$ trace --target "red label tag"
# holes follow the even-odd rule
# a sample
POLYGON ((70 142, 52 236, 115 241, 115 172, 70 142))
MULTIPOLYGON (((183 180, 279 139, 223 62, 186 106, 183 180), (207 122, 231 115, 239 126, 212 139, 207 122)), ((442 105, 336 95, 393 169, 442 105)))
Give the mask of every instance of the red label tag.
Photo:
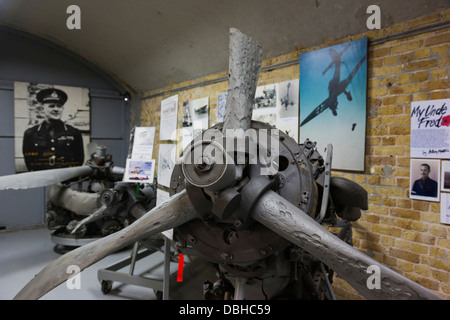
POLYGON ((178 267, 177 278, 177 282, 182 282, 183 280, 183 275, 184 259, 183 255, 180 251, 179 256, 178 267))

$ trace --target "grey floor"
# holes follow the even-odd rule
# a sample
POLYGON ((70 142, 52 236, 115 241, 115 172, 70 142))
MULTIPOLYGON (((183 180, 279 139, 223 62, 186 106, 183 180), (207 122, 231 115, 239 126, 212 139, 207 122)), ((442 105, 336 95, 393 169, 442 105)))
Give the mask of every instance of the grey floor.
MULTIPOLYGON (((55 244, 51 240, 51 236, 49 230, 45 228, 38 229, 4 232, 0 232, 0 300, 10 300, 27 284, 29 280, 49 263, 62 255, 54 251, 55 244)), ((133 299, 144 300, 156 300, 154 289, 122 283, 113 283, 112 291, 106 295, 102 293, 100 282, 97 275, 99 269, 106 268, 125 258, 129 258, 132 250, 128 249, 115 253, 92 265, 80 273, 80 289, 69 289, 66 281, 42 297, 42 300, 125 300, 133 299)), ((145 258, 137 262, 136 268, 142 268, 148 263, 155 263, 155 261, 146 261, 146 259, 160 259, 153 256, 145 258)), ((163 269, 162 264, 160 269, 155 268, 154 273, 162 277, 163 269)), ((128 272, 130 268, 126 267, 122 272, 128 272)), ((136 269, 135 274, 140 271, 136 269)), ((161 252, 161 262, 163 256, 161 252)))

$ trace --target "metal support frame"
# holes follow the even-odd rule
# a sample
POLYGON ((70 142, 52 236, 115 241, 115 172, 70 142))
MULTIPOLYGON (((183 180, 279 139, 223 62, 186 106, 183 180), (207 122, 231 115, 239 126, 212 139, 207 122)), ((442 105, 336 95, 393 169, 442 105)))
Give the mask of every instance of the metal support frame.
POLYGON ((105 295, 111 291, 113 282, 117 282, 139 286, 154 289, 158 298, 158 293, 162 293, 162 300, 169 300, 170 268, 170 240, 165 238, 164 247, 164 256, 162 260, 158 255, 158 251, 147 249, 138 253, 140 241, 135 242, 130 257, 121 260, 104 269, 98 270, 98 278, 101 283, 101 290, 105 295), (136 262, 144 258, 153 255, 156 261, 155 265, 151 267, 143 273, 139 275, 134 274, 136 262), (152 270, 162 265, 164 266, 163 276, 153 276, 150 272, 154 271, 152 270), (128 273, 119 271, 117 271, 128 266, 130 267, 128 273))
POLYGON ((165 248, 164 261, 164 266, 163 287, 163 300, 167 300, 169 299, 170 269, 170 242, 166 237, 164 243, 165 248))
POLYGON ((331 299, 332 300, 336 300, 336 298, 333 290, 329 279, 324 267, 323 263, 321 262, 320 261, 320 266, 322 274, 326 283, 327 288, 329 292, 331 299))
POLYGON ((235 282, 235 287, 234 300, 243 300, 245 295, 245 284, 247 279, 244 277, 236 277, 235 282))

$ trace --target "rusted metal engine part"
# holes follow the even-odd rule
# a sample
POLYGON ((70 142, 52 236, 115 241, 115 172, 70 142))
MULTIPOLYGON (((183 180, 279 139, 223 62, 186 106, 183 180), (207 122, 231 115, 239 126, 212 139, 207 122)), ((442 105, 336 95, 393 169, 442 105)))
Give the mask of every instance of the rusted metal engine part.
POLYGON ((93 193, 75 190, 61 184, 53 185, 49 192, 49 200, 47 204, 47 225, 49 229, 53 231, 55 236, 67 236, 71 235, 77 237, 101 237, 115 232, 125 227, 139 218, 156 205, 156 197, 153 185, 145 184, 139 186, 140 190, 136 198, 136 185, 118 182, 111 188, 107 188, 100 192, 93 193))
POLYGON ((58 243, 60 237, 64 238, 64 244, 72 238, 96 238, 105 236, 115 232, 127 226, 156 205, 155 185, 146 184, 139 185, 120 182, 123 174, 122 169, 114 167, 111 154, 107 154, 105 146, 97 146, 96 150, 86 164, 92 169, 88 176, 52 185, 49 191, 46 215, 48 228, 53 231, 51 239, 58 243))
MULTIPOLYGON (((315 148, 315 144, 308 141, 300 146, 284 132, 278 132, 279 146, 279 157, 270 165, 276 165, 278 170, 274 175, 265 176, 260 174, 263 165, 259 162, 255 164, 248 164, 250 157, 260 157, 259 153, 268 151, 260 146, 260 141, 256 141, 256 148, 251 148, 251 142, 247 141, 245 155, 247 162, 244 166, 242 174, 236 174, 236 167, 238 152, 228 153, 222 158, 229 160, 217 166, 199 162, 187 164, 181 162, 176 165, 171 179, 171 194, 176 194, 185 188, 193 205, 202 218, 193 220, 177 228, 175 234, 181 238, 183 242, 193 247, 205 258, 219 266, 218 270, 225 276, 238 277, 243 277, 255 283, 258 298, 273 298, 289 287, 295 286, 296 297, 320 298, 324 296, 318 292, 322 285, 313 280, 323 278, 319 261, 312 256, 305 253, 300 253, 301 249, 292 245, 289 241, 252 219, 250 214, 259 198, 268 190, 272 190, 313 218, 318 215, 321 207, 321 192, 325 171, 325 161, 315 148), (248 154, 256 149, 258 154, 248 154), (263 281, 264 291, 260 290, 263 281), (220 184, 220 188, 215 187, 220 184)), ((252 121, 252 127, 256 132, 271 135, 274 128, 264 123, 252 121)), ((194 142, 184 150, 184 160, 197 147, 203 147, 212 141, 194 142)), ((337 222, 334 206, 328 206, 324 222, 337 222)), ((222 130, 222 124, 218 124, 213 129, 222 130)), ((269 140, 258 135, 264 143, 269 140)), ((247 285, 246 294, 250 291, 247 285)), ((354 201, 347 199, 348 203, 354 201)))

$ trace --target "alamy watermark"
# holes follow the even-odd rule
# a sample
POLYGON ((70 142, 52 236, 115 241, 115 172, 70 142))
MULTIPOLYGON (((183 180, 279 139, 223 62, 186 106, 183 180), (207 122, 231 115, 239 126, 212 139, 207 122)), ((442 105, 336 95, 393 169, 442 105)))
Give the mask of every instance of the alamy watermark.
MULTIPOLYGON (((81 8, 77 5, 69 5, 66 10, 66 13, 71 15, 66 19, 66 25, 69 30, 77 29, 77 30, 81 29, 81 8)), ((367 28, 371 30, 376 29, 381 29, 381 8, 377 5, 369 5, 366 10, 366 13, 371 15, 366 19, 366 24, 367 28)))
MULTIPOLYGON (((71 15, 66 19, 66 25, 69 30, 81 29, 81 8, 77 5, 69 5, 66 10, 66 13, 71 15)), ((373 29, 381 29, 381 11, 379 5, 369 5, 366 10, 366 13, 370 15, 366 21, 366 25, 368 29, 372 30, 373 29)))
POLYGON ((369 7, 368 5, 366 12, 367 14, 371 14, 366 21, 366 24, 367 28, 371 30, 376 29, 380 29, 381 27, 381 10, 379 6, 377 5, 370 5, 369 7))
POLYGON ((66 273, 71 274, 67 280, 66 283, 66 287, 70 290, 77 289, 81 289, 81 280, 80 267, 77 265, 69 265, 66 270, 66 273))
POLYGON ((66 25, 69 30, 80 29, 81 29, 81 10, 79 6, 75 5, 71 5, 67 7, 66 12, 66 13, 71 15, 66 19, 66 25))
POLYGON ((366 284, 367 288, 371 290, 374 289, 381 289, 381 270, 379 266, 377 265, 371 265, 366 269, 366 273, 371 274, 368 278, 366 282, 366 284))

